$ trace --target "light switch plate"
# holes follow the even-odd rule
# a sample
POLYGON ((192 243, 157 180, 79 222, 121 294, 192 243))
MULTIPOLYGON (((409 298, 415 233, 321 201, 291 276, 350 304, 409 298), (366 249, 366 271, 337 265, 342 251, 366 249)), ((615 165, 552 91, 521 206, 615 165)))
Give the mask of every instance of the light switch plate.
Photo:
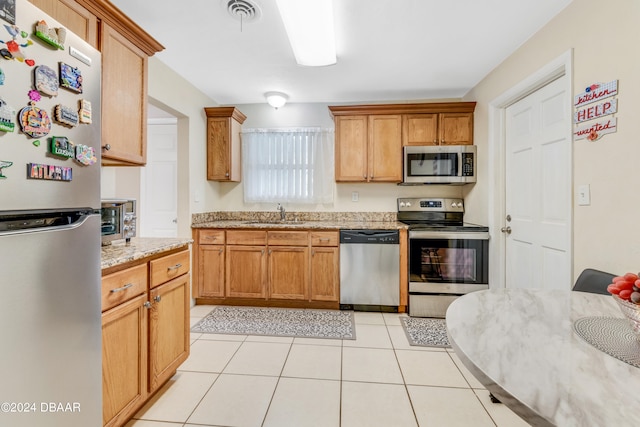
POLYGON ((352 194, 352 202, 357 202, 359 199, 359 193, 357 191, 353 191, 352 194))
POLYGON ((590 205, 590 186, 589 184, 586 184, 578 186, 578 205, 582 206, 586 206, 590 205))

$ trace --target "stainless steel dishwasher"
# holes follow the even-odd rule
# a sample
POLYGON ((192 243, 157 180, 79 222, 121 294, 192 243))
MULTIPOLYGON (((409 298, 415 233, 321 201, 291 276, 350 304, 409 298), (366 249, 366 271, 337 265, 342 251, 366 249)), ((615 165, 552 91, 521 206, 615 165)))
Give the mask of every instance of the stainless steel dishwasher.
POLYGON ((350 309, 368 311, 397 311, 399 303, 399 232, 395 230, 340 230, 340 305, 342 309, 350 309))

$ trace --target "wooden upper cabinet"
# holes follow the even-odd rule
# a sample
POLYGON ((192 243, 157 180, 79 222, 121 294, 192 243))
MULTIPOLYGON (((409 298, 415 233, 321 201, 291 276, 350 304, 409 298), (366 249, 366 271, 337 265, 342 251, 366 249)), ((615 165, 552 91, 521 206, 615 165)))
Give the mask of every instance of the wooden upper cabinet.
POLYGON ((101 50, 103 55, 102 66, 102 149, 103 164, 127 164, 144 165, 146 161, 146 105, 147 83, 147 55, 125 37, 103 22, 101 28, 101 50))
POLYGON ((77 35, 96 48, 98 48, 98 39, 97 35, 98 21, 97 17, 85 8, 77 3, 73 0, 28 0, 33 4, 40 9, 58 21, 70 31, 77 35))
POLYGON ((400 182, 402 179, 402 144, 401 140, 402 118, 400 115, 373 115, 368 117, 369 133, 368 131, 369 145, 369 166, 368 181, 381 182, 400 182))
POLYGON ((473 113, 441 113, 439 119, 439 145, 473 145, 473 113))
POLYGON ((473 113, 463 113, 417 114, 403 115, 403 146, 438 145, 473 145, 473 113))
POLYGON ((335 118, 336 130, 336 160, 335 179, 339 182, 400 182, 402 178, 401 137, 401 115, 357 115, 355 116, 339 116, 335 118))
POLYGON ((241 182, 241 125, 247 117, 234 107, 209 107, 204 109, 207 116, 207 180, 241 182))

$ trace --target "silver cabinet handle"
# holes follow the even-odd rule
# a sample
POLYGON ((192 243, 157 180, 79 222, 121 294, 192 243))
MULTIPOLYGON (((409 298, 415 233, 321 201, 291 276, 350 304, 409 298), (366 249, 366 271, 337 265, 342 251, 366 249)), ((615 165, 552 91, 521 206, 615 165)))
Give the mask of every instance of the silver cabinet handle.
POLYGON ((154 301, 158 303, 161 301, 161 297, 162 296, 158 295, 154 297, 154 301))
POLYGON ((171 267, 169 267, 168 266, 167 271, 176 270, 182 267, 182 265, 183 264, 179 263, 171 267))
POLYGON ((134 286, 133 285, 132 283, 129 283, 121 287, 112 289, 109 291, 112 293, 120 292, 130 288, 134 286))
POLYGON ((499 230, 502 232, 507 234, 507 235, 511 234, 512 230, 510 226, 506 226, 508 227, 503 227, 499 230))
POLYGON ((148 309, 152 308, 151 307, 151 303, 148 301, 147 301, 143 304, 143 308, 144 307, 148 309))
POLYGON ((220 248, 219 251, 220 254, 222 254, 224 250, 223 248, 220 248))
POLYGON ((105 151, 109 151, 111 148, 110 144, 106 144, 102 147, 105 151))

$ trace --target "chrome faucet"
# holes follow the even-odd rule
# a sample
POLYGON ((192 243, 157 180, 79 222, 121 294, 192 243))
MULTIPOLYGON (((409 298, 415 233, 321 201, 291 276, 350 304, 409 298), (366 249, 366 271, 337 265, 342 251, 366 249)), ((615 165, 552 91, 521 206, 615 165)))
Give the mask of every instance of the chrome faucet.
POLYGON ((286 217, 286 211, 284 207, 279 203, 278 202, 277 209, 279 212, 280 210, 280 217, 281 221, 285 221, 286 217))

